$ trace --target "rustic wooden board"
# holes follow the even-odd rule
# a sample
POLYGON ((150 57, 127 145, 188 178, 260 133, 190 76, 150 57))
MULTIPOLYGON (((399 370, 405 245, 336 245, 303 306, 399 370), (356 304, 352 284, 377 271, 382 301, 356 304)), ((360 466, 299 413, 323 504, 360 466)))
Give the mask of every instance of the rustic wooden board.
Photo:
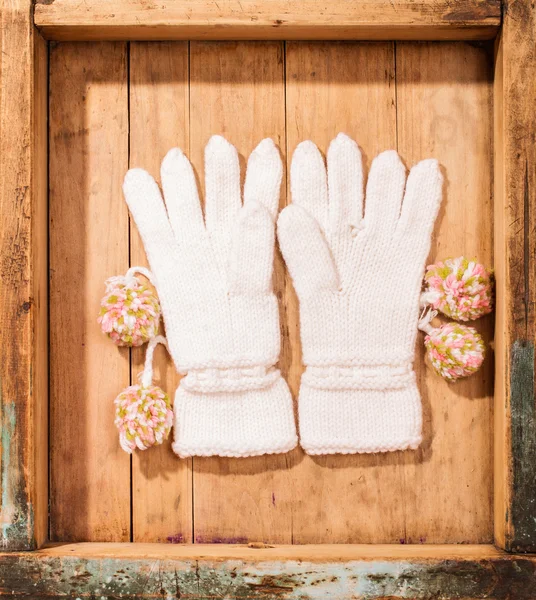
POLYGON ((488 39, 493 37, 500 24, 500 0, 427 0, 417 3, 410 0, 371 0, 356 2, 338 0, 322 3, 317 0, 304 0, 290 3, 284 0, 226 0, 218 2, 210 0, 191 0, 185 2, 138 0, 94 0, 90 3, 81 3, 76 0, 37 0, 35 11, 35 23, 49 39, 66 40, 141 39, 149 40, 180 39, 280 39, 339 39, 385 40, 396 39, 488 39))
POLYGON ((536 36, 536 18, 533 5, 523 0, 516 0, 504 6, 504 24, 497 47, 495 82, 495 198, 497 289, 497 339, 495 443, 496 476, 495 497, 495 534, 497 544, 511 551, 536 552, 536 413, 535 390, 535 305, 536 264, 534 260, 536 211, 535 206, 536 114, 533 108, 536 101, 536 63, 534 51, 536 36))
POLYGON ((119 447, 112 400, 129 382, 129 349, 119 349, 102 334, 96 322, 105 281, 110 276, 124 273, 128 267, 128 213, 122 198, 121 181, 128 167, 127 56, 125 43, 58 45, 51 50, 50 63, 50 309, 50 469, 50 508, 51 540, 126 541, 130 540, 130 459, 119 447))
MULTIPOLYGON (((395 56, 391 45, 289 43, 287 50, 287 159, 298 142, 311 137, 324 151, 337 132, 343 130, 358 139, 368 163, 379 151, 397 146, 408 167, 424 157, 437 156, 446 171, 447 181, 443 208, 435 232, 431 259, 466 254, 492 265, 491 175, 491 100, 489 55, 485 49, 457 44, 397 44, 395 81, 395 56)), ((451 387, 424 366, 421 337, 416 358, 425 415, 424 442, 419 451, 367 456, 305 457, 299 450, 291 455, 296 500, 293 509, 293 541, 304 543, 393 542, 483 542, 491 540, 492 432, 492 355, 479 375, 451 387), (460 515, 452 520, 452 510, 460 515)), ((296 305, 291 292, 287 301, 292 354, 288 368, 290 385, 297 394, 301 372, 296 305)), ((492 336, 491 317, 475 324, 489 342, 492 336)))
POLYGON ((219 598, 259 600, 338 600, 355 599, 382 600, 403 598, 409 600, 437 598, 449 599, 534 600, 536 584, 535 557, 503 554, 489 546, 434 546, 430 547, 392 546, 306 546, 280 547, 258 550, 237 546, 169 546, 164 553, 162 545, 142 544, 77 544, 45 549, 34 553, 0 554, 0 594, 19 596, 33 600, 54 597, 161 598, 183 598, 202 600, 219 598))
POLYGON ((9 10, 0 6, 1 53, 0 58, 0 182, 0 343, 3 351, 0 365, 0 526, 0 546, 6 550, 25 550, 39 546, 46 540, 48 511, 47 490, 47 404, 48 380, 46 350, 48 344, 47 335, 47 186, 46 182, 47 46, 42 37, 33 29, 30 16, 31 4, 30 0, 15 0, 9 3, 9 10))
MULTIPOLYGON (((492 119, 491 58, 488 49, 463 43, 449 44, 411 44, 397 44, 396 63, 398 148, 408 166, 426 157, 435 156, 442 166, 445 179, 443 203, 436 224, 429 261, 462 255, 474 257, 489 267, 493 265, 492 146, 492 119)), ((493 351, 489 348, 487 360, 477 375, 450 385, 434 374, 424 361, 423 336, 419 334, 416 366, 424 411, 424 441, 413 461, 409 452, 400 457, 403 465, 403 494, 405 509, 405 536, 407 541, 484 543, 492 541, 493 427, 493 351)), ((487 343, 493 341, 493 315, 470 324, 481 333, 487 343)))
MULTIPOLYGON (((492 355, 479 375, 450 387, 424 366, 420 339, 417 362, 425 414, 425 442, 417 452, 307 458, 299 448, 286 455, 242 459, 202 458, 182 462, 171 453, 169 443, 133 457, 131 484, 125 467, 129 460, 119 452, 111 414, 102 409, 118 393, 128 375, 128 356, 101 335, 93 319, 105 277, 126 269, 128 219, 119 188, 126 165, 121 143, 126 110, 130 109, 130 166, 143 166, 158 178, 160 161, 169 147, 179 144, 189 153, 203 189, 203 149, 211 134, 221 133, 237 146, 243 166, 258 140, 270 135, 282 149, 287 166, 297 142, 311 137, 323 151, 341 129, 356 138, 362 147, 367 165, 380 150, 398 147, 408 166, 431 154, 439 159, 446 173, 445 199, 435 234, 431 259, 464 253, 492 264, 491 171, 491 78, 488 49, 479 46, 443 44, 289 42, 285 47, 279 42, 191 42, 189 64, 186 43, 134 43, 130 50, 130 101, 126 98, 124 65, 117 57, 121 45, 58 46, 52 56, 52 85, 71 90, 68 98, 87 98, 73 109, 53 94, 51 109, 52 257, 52 426, 52 539, 81 540, 122 540, 124 534, 137 541, 201 542, 336 543, 489 542, 491 538, 492 355), (73 356, 65 323, 84 341, 74 356, 88 379, 106 363, 118 372, 101 379, 102 393, 91 425, 105 434, 113 457, 102 471, 102 446, 91 447, 90 459, 66 457, 74 436, 85 436, 87 419, 80 419, 73 430, 62 417, 67 396, 78 410, 92 411, 90 386, 77 386, 80 372, 62 370, 66 354, 73 356), (66 514, 64 500, 80 495, 83 509, 96 520, 85 525, 66 514), (65 292, 73 285, 84 286, 89 298, 85 320, 79 323, 80 302, 69 304, 65 292), (112 486, 120 498, 114 517, 106 516, 111 494, 88 494, 88 485, 112 486), (83 204, 101 201, 116 223, 113 233, 107 229, 111 216, 102 221, 83 204), (93 62, 106 64, 107 83, 92 83, 96 66, 84 73, 82 63, 93 62), (118 513, 128 518, 132 500, 132 532, 117 527, 118 513), (114 86, 113 101, 103 105, 107 85, 114 86), (82 118, 90 121, 79 135, 75 127, 82 118), (86 187, 86 172, 96 179, 92 189, 86 187), (75 131, 70 137, 53 132, 75 131), (84 214, 84 224, 74 215, 84 214)), ((279 365, 296 397, 302 370, 297 300, 278 255, 273 283, 281 300, 282 351, 279 365)), ((160 381, 172 395, 178 380, 163 350, 157 359, 160 381)), ((134 225, 130 227, 130 264, 144 263, 146 259, 134 225)), ((143 350, 132 353, 132 379, 142 368, 143 350)), ((492 318, 475 324, 489 341, 492 335, 492 318)), ((285 189, 280 204, 288 201, 285 189)))
MULTIPOLYGON (((311 138, 325 154, 331 140, 341 131, 355 138, 363 149, 367 171, 374 156, 382 150, 396 147, 396 115, 395 60, 393 43, 375 44, 347 43, 295 43, 287 43, 287 162, 289 166, 293 151, 300 141, 311 138)), ((306 456, 300 448, 291 454, 293 497, 293 542, 298 543, 349 543, 357 541, 365 543, 397 542, 404 537, 403 522, 403 503, 391 501, 401 496, 403 483, 398 465, 400 459, 398 454, 306 456), (381 498, 392 499, 382 503, 381 498)), ((297 396, 302 372, 298 304, 288 277, 285 304, 288 322, 290 353, 282 357, 283 371, 287 373, 292 392, 297 396)))
MULTIPOLYGON (((274 42, 237 43, 192 42, 190 53, 190 118, 191 128, 190 157, 195 167, 201 187, 204 188, 203 152, 210 135, 223 134, 238 150, 244 178, 247 157, 262 138, 271 137, 280 148, 284 148, 285 130, 284 69, 283 43, 274 42)), ((292 496, 291 474, 288 470, 288 455, 273 455, 238 459, 214 458, 194 458, 194 541, 204 543, 267 540, 276 543, 287 543, 291 542, 292 496)), ((281 294, 283 282, 283 268, 280 258, 275 267, 274 284, 277 294, 281 294)))
MULTIPOLYGON (((141 43, 130 43, 130 71, 129 166, 146 168, 159 182, 161 161, 169 149, 176 146, 189 151, 189 111, 188 42, 164 43, 141 43)), ((192 538, 192 483, 191 460, 181 460, 171 451, 171 438, 168 442, 147 452, 134 452, 132 468, 132 540, 138 542, 189 542, 192 538)), ((163 387, 173 399, 179 379, 170 356, 163 347, 158 346, 153 364, 155 371, 154 383, 163 387)), ((142 242, 133 220, 130 227, 130 265, 146 266, 147 262, 142 242)), ((138 374, 143 370, 146 346, 132 350, 132 381, 136 382, 138 374)))

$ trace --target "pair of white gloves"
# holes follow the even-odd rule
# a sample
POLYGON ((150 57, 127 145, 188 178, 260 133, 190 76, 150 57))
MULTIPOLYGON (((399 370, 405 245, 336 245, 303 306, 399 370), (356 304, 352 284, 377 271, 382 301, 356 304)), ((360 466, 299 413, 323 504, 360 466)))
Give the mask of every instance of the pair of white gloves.
MULTIPOLYGON (((362 161, 357 143, 342 133, 330 144, 326 167, 318 149, 310 140, 300 144, 293 154, 290 176, 292 201, 277 217, 278 241, 299 299, 304 371, 298 400, 300 444, 308 454, 380 452, 416 448, 421 440, 422 409, 413 367, 421 284, 433 226, 441 199, 442 177, 436 160, 423 160, 412 169, 406 182, 406 170, 395 150, 384 152, 373 161, 368 178, 365 203, 362 161)), ((179 373, 184 374, 175 397, 174 452, 182 457, 219 455, 241 457, 290 451, 298 443, 290 389, 275 367, 280 353, 279 308, 272 287, 274 235, 283 169, 279 153, 271 139, 262 140, 249 157, 242 201, 239 160, 236 149, 220 136, 212 136, 205 149, 205 215, 201 209, 194 172, 188 159, 177 147, 163 159, 161 174, 164 202, 154 179, 143 169, 131 169, 124 178, 124 195, 142 237, 161 302, 170 352, 179 373)))

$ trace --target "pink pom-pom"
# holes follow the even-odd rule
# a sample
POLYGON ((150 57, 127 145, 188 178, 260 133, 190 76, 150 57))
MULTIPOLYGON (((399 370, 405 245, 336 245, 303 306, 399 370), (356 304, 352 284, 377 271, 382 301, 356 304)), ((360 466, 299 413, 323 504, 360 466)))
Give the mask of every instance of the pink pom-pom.
POLYGON ((429 304, 435 309, 440 311, 445 315, 459 321, 468 321, 476 319, 491 312, 493 303, 493 280, 492 273, 488 272, 484 266, 474 261, 470 261, 463 257, 459 257, 434 264, 427 267, 425 278, 427 287, 422 296, 422 302, 429 304))
POLYGON ((156 294, 146 285, 133 276, 121 277, 110 278, 107 282, 106 293, 102 299, 98 322, 101 326, 102 331, 106 334, 119 346, 139 346, 145 343, 150 339, 157 335, 161 313, 160 305, 156 294))
POLYGON ((120 444, 123 450, 130 454, 137 448, 144 450, 152 446, 160 444, 168 437, 173 421, 173 414, 169 397, 161 388, 154 386, 132 385, 119 394, 114 402, 116 408, 115 424, 119 431, 120 437, 120 444))
POLYGON ((457 379, 471 375, 479 369, 483 362, 485 355, 485 345, 481 337, 474 328, 456 323, 448 323, 440 327, 432 329, 425 337, 425 344, 431 364, 435 371, 449 382, 453 382, 457 379))

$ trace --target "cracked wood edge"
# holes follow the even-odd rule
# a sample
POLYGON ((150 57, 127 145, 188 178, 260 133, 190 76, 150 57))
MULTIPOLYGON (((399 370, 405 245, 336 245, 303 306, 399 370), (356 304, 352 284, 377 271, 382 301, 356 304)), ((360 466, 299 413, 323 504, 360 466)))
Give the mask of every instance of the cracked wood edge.
POLYGON ((3 350, 0 365, 0 421, 1 425, 0 506, 0 547, 4 550, 30 549, 41 545, 47 537, 47 297, 47 135, 46 130, 47 100, 47 45, 31 24, 31 0, 13 0, 0 8, 2 54, 0 58, 0 215, 0 344, 3 350))
POLYGON ((95 0, 89 3, 76 0, 38 0, 35 7, 35 23, 46 38, 57 40, 126 40, 216 39, 220 40, 273 39, 286 40, 343 39, 399 40, 488 39, 495 37, 501 20, 501 0, 448 0, 416 2, 409 0, 369 0, 362 2, 304 0, 292 3, 282 0, 222 0, 191 0, 187 2, 173 2, 169 0, 157 3, 150 0, 95 0))
POLYGON ((439 590, 442 598, 479 598, 533 600, 536 583, 536 557, 515 556, 499 552, 491 546, 402 546, 284 546, 257 550, 241 546, 164 546, 157 544, 75 544, 45 549, 37 552, 0 555, 0 594, 22 595, 26 598, 103 596, 107 597, 152 598, 158 597, 198 599, 217 598, 312 600, 363 598, 369 599, 428 598, 439 590))
POLYGON ((495 538, 498 545, 513 552, 536 552, 536 410, 534 376, 534 348, 536 329, 535 308, 536 261, 534 256, 536 221, 536 115, 534 108, 536 101, 536 58, 534 50, 536 38, 536 14, 529 0, 514 0, 504 5, 504 25, 496 45, 495 102, 495 258, 497 286, 495 426, 495 538))

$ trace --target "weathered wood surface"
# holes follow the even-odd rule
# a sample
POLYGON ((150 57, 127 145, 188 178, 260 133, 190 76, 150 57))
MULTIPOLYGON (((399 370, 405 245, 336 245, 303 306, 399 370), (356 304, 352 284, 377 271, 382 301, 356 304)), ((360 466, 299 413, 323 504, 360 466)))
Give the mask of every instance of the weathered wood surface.
MULTIPOLYGON (((341 129, 358 139, 368 164, 379 151, 398 147, 408 167, 423 157, 436 156, 446 169, 445 201, 435 234, 431 259, 464 252, 491 263, 492 228, 490 202, 491 125, 490 54, 480 46, 454 44, 289 42, 286 47, 280 42, 191 42, 188 61, 185 43, 131 43, 129 64, 130 90, 127 95, 126 45, 119 43, 58 44, 51 55, 51 296, 52 433, 51 440, 51 536, 59 541, 133 540, 137 542, 396 543, 487 543, 492 537, 490 359, 478 376, 450 387, 423 365, 421 338, 417 361, 425 407, 425 443, 417 452, 307 458, 299 448, 288 454, 241 459, 204 458, 182 461, 172 454, 169 443, 134 456, 130 480, 128 457, 120 451, 113 422, 113 398, 129 380, 128 353, 116 347, 100 333, 95 317, 105 278, 127 270, 129 222, 119 186, 128 165, 144 167, 158 177, 160 163, 169 146, 181 145, 191 159, 203 189, 203 148, 212 133, 221 133, 237 146, 243 164, 259 140, 270 135, 278 144, 287 167, 297 142, 313 138, 323 151, 341 129), (70 292, 84 288, 84 304, 70 292), (71 453, 75 441, 84 452, 71 453)), ((281 303, 282 350, 279 365, 296 397, 302 372, 298 306, 279 256, 275 266, 274 286, 281 303)), ((163 351, 158 357, 158 377, 173 396, 177 380, 163 351)), ((145 259, 135 226, 130 227, 130 262, 136 265, 145 259)), ((135 351, 130 378, 141 369, 141 356, 135 351)), ((476 324, 489 337, 492 322, 488 318, 476 324)), ((290 199, 284 188, 280 204, 290 199)))
POLYGON ((497 307, 497 339, 495 453, 496 457, 495 532, 497 543, 510 551, 536 552, 536 407, 535 384, 536 288, 536 228, 536 95, 536 14, 533 4, 525 0, 515 0, 505 4, 503 29, 497 47, 495 90, 495 195, 497 307))
MULTIPOLYGON (((140 42, 130 44, 129 167, 141 167, 149 171, 159 182, 161 161, 170 148, 178 146, 188 152, 190 146, 189 125, 190 118, 188 68, 188 44, 184 42, 171 42, 154 43, 140 42)), ((147 452, 136 452, 132 458, 132 541, 137 542, 166 542, 179 543, 192 541, 192 460, 180 460, 171 450, 168 442, 147 452)), ((160 346, 156 350, 153 365, 155 372, 154 381, 173 397, 180 378, 166 349, 160 346)), ((130 266, 148 266, 142 242, 135 224, 130 222, 130 266)), ((135 382, 144 365, 146 346, 132 350, 131 381, 135 382)), ((113 201, 124 203, 122 195, 118 195, 113 201)))
POLYGON ((125 273, 128 268, 128 211, 122 197, 121 183, 128 166, 127 44, 120 42, 104 44, 63 44, 50 49, 50 169, 49 173, 50 229, 50 507, 51 539, 65 541, 130 541, 131 476, 129 456, 120 448, 114 420, 114 397, 129 384, 129 349, 116 347, 101 331, 96 321, 106 278, 125 273))
POLYGON ((35 23, 47 38, 58 40, 105 40, 132 39, 141 40, 208 39, 219 40, 284 39, 361 39, 378 40, 401 39, 410 40, 489 39, 495 36, 500 23, 501 11, 499 0, 426 0, 419 2, 408 0, 372 0, 349 2, 345 0, 289 2, 285 0, 191 0, 187 2, 140 0, 95 0, 81 3, 77 0, 37 0, 35 11, 35 23))
MULTIPOLYGON (((492 264, 493 225, 491 218, 491 60, 485 49, 467 44, 420 44, 404 43, 390 44, 345 44, 292 42, 287 44, 287 161, 299 141, 313 138, 324 152, 339 130, 356 137, 368 164, 382 149, 397 148, 408 167, 426 157, 435 156, 444 168, 446 179, 442 209, 434 233, 430 261, 462 254, 473 256, 488 265, 492 264)), ((416 364, 424 411, 424 442, 418 451, 370 455, 309 457, 298 449, 289 455, 295 497, 292 528, 295 543, 344 543, 489 542, 492 538, 492 398, 493 358, 492 354, 478 375, 451 386, 436 376, 424 362, 423 339, 418 337, 416 364)), ((297 395, 302 368, 299 341, 298 313, 290 283, 284 303, 289 338, 288 353, 281 356, 281 364, 293 391, 297 395)), ((488 341, 493 336, 492 317, 474 323, 488 341)))
POLYGON ((128 546, 117 544, 100 545, 88 544, 53 548, 33 553, 0 555, 0 594, 37 600, 48 598, 187 598, 191 600, 227 599, 270 600, 345 600, 444 599, 534 600, 536 596, 536 558, 501 554, 491 547, 464 546, 462 551, 446 546, 432 547, 427 551, 406 546, 402 552, 392 552, 389 547, 381 546, 371 551, 365 546, 348 546, 342 552, 337 546, 280 548, 253 550, 244 547, 176 546, 163 556, 160 545, 147 544, 128 546))
MULTIPOLYGON (((409 166, 426 157, 438 158, 445 179, 442 204, 433 234, 429 263, 449 257, 463 255, 476 258, 486 266, 493 266, 492 143, 492 60, 485 48, 463 43, 433 44, 397 44, 396 66, 398 150, 409 166)), ((414 543, 424 534, 426 541, 440 543, 466 540, 472 543, 484 543, 492 541, 493 429, 493 351, 489 344, 493 339, 493 314, 471 323, 482 335, 488 347, 486 360, 476 376, 450 384, 438 377, 424 360, 423 334, 419 334, 415 364, 423 404, 425 440, 413 461, 409 460, 410 453, 403 453, 403 489, 406 537, 414 543)), ((438 317, 437 323, 450 321, 438 317)))
POLYGON ((13 0, 0 6, 1 41, 0 74, 0 342, 2 357, 0 364, 0 418, 1 440, 0 487, 0 546, 7 550, 30 549, 43 543, 47 535, 47 357, 47 288, 46 155, 47 45, 33 28, 31 20, 31 2, 27 0, 13 0))
MULTIPOLYGON (((238 149, 244 182, 246 162, 251 152, 264 137, 271 137, 283 151, 285 142, 284 48, 282 42, 190 42, 190 116, 191 128, 190 157, 194 164, 200 186, 204 190, 204 147, 212 134, 224 135, 238 149)), ((289 455, 280 454, 238 459, 195 457, 193 463, 194 540, 199 543, 263 540, 273 543, 290 543, 292 539, 292 517, 295 498, 293 492, 293 475, 289 468, 289 455)), ((273 283, 276 296, 283 294, 284 270, 280 256, 275 264, 273 283)), ((285 193, 283 189, 280 202, 285 203, 285 193)), ((283 335, 283 344, 288 343, 287 336, 283 335)), ((281 324, 284 331, 284 316, 281 324)))

